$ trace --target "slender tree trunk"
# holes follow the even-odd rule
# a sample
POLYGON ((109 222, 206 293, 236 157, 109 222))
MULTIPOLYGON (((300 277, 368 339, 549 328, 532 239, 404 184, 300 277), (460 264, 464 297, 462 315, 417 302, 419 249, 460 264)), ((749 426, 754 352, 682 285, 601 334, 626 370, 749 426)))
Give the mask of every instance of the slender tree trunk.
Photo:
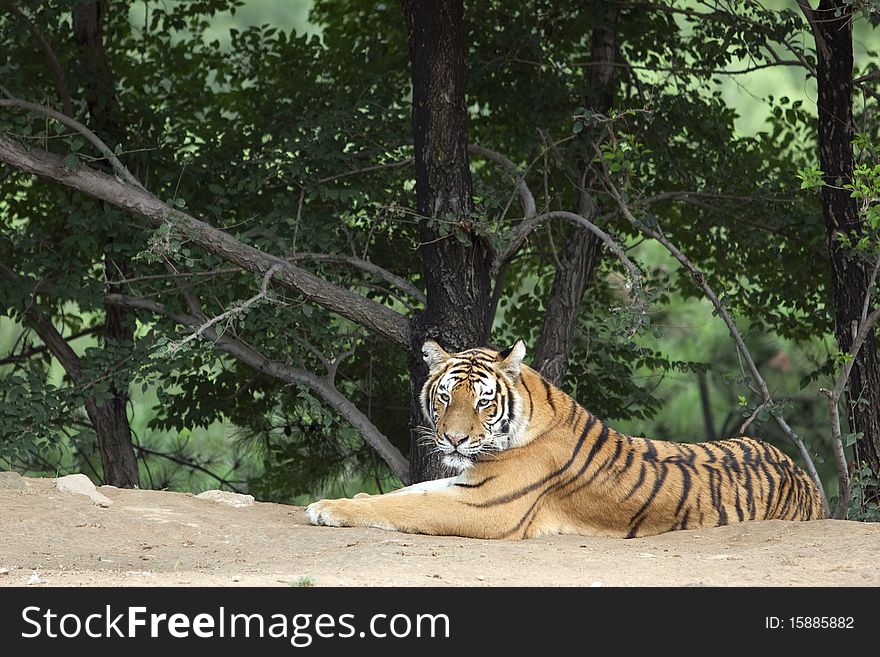
MULTIPOLYGON (((571 226, 562 249, 539 338, 535 348, 532 366, 554 385, 562 385, 577 326, 578 311, 585 292, 590 283, 601 256, 601 240, 588 229, 578 226, 571 226)), ((591 38, 591 57, 587 87, 584 99, 584 106, 596 113, 607 114, 612 106, 616 82, 614 65, 617 47, 617 8, 609 7, 605 11, 600 24, 594 28, 591 38)), ((589 191, 594 174, 590 156, 580 163, 581 174, 575 212, 587 218, 592 218, 598 211, 594 197, 589 191)), ((589 143, 592 134, 588 129, 580 141, 589 143)))
MULTIPOLYGON (((81 73, 85 89, 85 98, 92 125, 99 136, 112 148, 124 140, 124 130, 115 96, 115 87, 104 49, 102 30, 102 1, 93 0, 75 5, 73 9, 73 31, 80 58, 81 73)), ((110 399, 96 408, 90 416, 97 435, 106 483, 120 487, 136 487, 139 483, 137 462, 134 454, 127 412, 129 397, 127 386, 112 386, 110 399)), ((105 305, 106 318, 104 336, 105 348, 127 347, 133 344, 134 321, 121 306, 105 305)), ((130 259, 114 248, 113 237, 108 235, 105 251, 104 273, 108 293, 124 293, 124 289, 113 281, 129 276, 130 270, 130 259)))
MULTIPOLYGON (((817 48, 819 156, 827 185, 822 188, 823 211, 831 269, 831 279, 835 308, 835 335, 841 352, 850 352, 857 325, 861 320, 870 277, 864 263, 838 240, 843 235, 857 239, 864 233, 855 201, 841 186, 851 180, 854 166, 852 143, 854 128, 852 112, 853 77, 852 8, 842 0, 821 0, 812 23, 817 48)), ((855 446, 856 463, 867 462, 876 477, 880 475, 880 369, 874 332, 870 332, 855 362, 851 374, 846 400, 850 431, 864 433, 855 446)))
MULTIPOLYGON (((473 231, 472 185, 467 146, 467 113, 464 94, 463 0, 404 0, 403 8, 409 27, 409 44, 413 93, 412 115, 415 153, 417 208, 422 218, 419 225, 421 243, 420 250, 428 302, 425 311, 413 320, 410 368, 413 424, 423 424, 417 397, 427 375, 420 348, 426 338, 436 339, 445 349, 459 350, 487 344, 491 325, 490 282, 491 254, 486 242, 473 231)), ((430 447, 420 444, 413 432, 410 461, 412 483, 442 476, 446 473, 430 447)))
POLYGON ((718 438, 715 428, 706 374, 703 372, 697 372, 698 387, 705 430, 705 440, 713 441, 718 438))

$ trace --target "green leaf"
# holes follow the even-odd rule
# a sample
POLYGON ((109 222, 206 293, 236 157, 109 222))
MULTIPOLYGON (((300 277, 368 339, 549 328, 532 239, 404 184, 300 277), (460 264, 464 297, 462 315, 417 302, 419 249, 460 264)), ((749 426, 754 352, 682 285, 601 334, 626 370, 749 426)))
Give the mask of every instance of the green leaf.
POLYGON ((859 440, 864 436, 863 432, 859 432, 853 433, 842 434, 841 437, 844 447, 849 447, 855 444, 859 440))

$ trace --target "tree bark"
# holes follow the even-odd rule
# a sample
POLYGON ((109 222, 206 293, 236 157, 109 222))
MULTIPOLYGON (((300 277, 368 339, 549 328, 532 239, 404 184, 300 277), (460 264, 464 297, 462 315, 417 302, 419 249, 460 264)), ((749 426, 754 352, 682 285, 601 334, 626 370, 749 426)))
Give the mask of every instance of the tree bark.
MULTIPOLYGON (((428 301, 425 311, 413 319, 410 344, 411 414, 413 424, 423 424, 418 397, 428 372, 421 355, 421 346, 426 338, 436 339, 445 349, 453 351, 484 345, 488 342, 491 325, 491 253, 486 241, 474 231, 474 212, 467 140, 467 112, 464 94, 464 70, 463 0, 404 0, 403 9, 409 28, 409 46, 413 92, 412 116, 415 154, 417 207, 419 214, 420 252, 428 301)), ((412 483, 447 474, 431 449, 421 444, 413 431, 411 442, 410 465, 412 483)))
MULTIPOLYGON (((600 259, 602 242, 592 231, 580 226, 571 226, 562 249, 539 338, 535 348, 532 366, 554 385, 562 385, 577 325, 578 309, 600 259)), ((594 28, 591 38, 591 58, 584 106, 595 113, 607 115, 612 106, 616 82, 614 63, 617 49, 617 9, 610 7, 605 10, 600 23, 594 28)), ((595 200, 588 190, 594 175, 591 157, 585 157, 580 164, 581 174, 575 212, 588 219, 594 216, 598 209, 595 200)), ((590 135, 582 134, 581 141, 590 142, 590 135)))
MULTIPOLYGON (((840 242, 839 237, 846 236, 856 241, 864 234, 856 203, 848 191, 840 188, 852 179, 854 160, 852 145, 854 126, 852 114, 853 75, 852 10, 843 0, 821 0, 811 23, 817 48, 819 158, 826 184, 822 189, 823 212, 831 269, 831 281, 835 307, 835 334, 840 351, 850 353, 857 328, 862 319, 870 277, 865 264, 840 242)), ((875 332, 871 331, 854 362, 846 395, 846 402, 850 431, 863 433, 863 437, 856 442, 854 455, 857 464, 867 462, 875 477, 880 476, 880 362, 877 355, 875 332)))
MULTIPOLYGON (((100 138, 112 148, 123 142, 125 130, 120 118, 114 84, 104 49, 102 30, 102 3, 98 0, 77 3, 73 9, 73 33, 79 56, 86 103, 93 128, 100 138)), ((92 421, 98 438, 105 482, 118 487, 137 487, 139 480, 137 463, 133 448, 127 410, 129 395, 127 386, 111 385, 111 399, 101 405, 101 413, 92 421)), ((105 304, 106 318, 104 336, 104 347, 129 346, 133 344, 134 322, 124 307, 105 304)), ((113 283, 114 279, 130 277, 130 258, 114 249, 112 234, 107 238, 104 259, 104 274, 108 293, 123 292, 120 285, 113 283)))

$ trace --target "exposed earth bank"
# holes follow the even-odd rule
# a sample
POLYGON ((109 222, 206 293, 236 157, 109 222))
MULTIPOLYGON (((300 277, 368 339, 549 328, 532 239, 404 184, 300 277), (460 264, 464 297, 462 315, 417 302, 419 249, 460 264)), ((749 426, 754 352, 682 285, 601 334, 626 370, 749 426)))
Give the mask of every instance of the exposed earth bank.
POLYGON ((343 529, 309 526, 301 508, 218 496, 197 497, 182 493, 97 488, 97 496, 59 490, 52 479, 30 479, 4 472, 0 484, 0 586, 281 586, 290 585, 341 586, 705 586, 880 586, 880 525, 829 520, 800 523, 777 521, 747 523, 708 530, 681 531, 648 538, 626 540, 564 536, 515 542, 409 535, 370 529, 343 529))

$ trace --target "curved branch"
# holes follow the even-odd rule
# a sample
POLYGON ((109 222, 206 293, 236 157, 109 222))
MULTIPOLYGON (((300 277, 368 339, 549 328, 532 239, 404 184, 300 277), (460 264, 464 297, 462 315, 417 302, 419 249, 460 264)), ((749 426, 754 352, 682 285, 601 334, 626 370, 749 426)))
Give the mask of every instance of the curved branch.
POLYGON ((603 242, 627 270, 632 280, 633 294, 636 298, 640 298, 641 288, 640 272, 634 263, 630 260, 621 246, 617 241, 593 223, 580 215, 566 211, 551 211, 534 217, 538 224, 547 219, 563 219, 581 226, 589 230, 603 242))
POLYGON ((38 26, 13 3, 4 0, 0 2, 0 6, 19 20, 26 24, 35 40, 43 51, 48 61, 49 66, 55 79, 62 102, 64 114, 72 116, 74 112, 70 94, 62 68, 51 46, 38 26))
POLYGON ((414 158, 408 158, 403 160, 384 163, 365 167, 321 178, 317 182, 321 184, 360 174, 365 173, 399 167, 408 165, 414 163, 414 158))
POLYGON ((172 209, 150 192, 139 186, 131 185, 83 165, 74 170, 67 168, 62 158, 41 149, 29 149, 0 133, 0 160, 18 169, 52 180, 109 203, 130 213, 145 218, 154 228, 167 224, 204 250, 244 269, 263 276, 274 266, 278 267, 275 279, 279 284, 303 295, 309 300, 357 323, 402 347, 409 349, 409 320, 401 314, 383 305, 339 287, 284 260, 243 243, 227 233, 178 210, 172 209))
POLYGON ((320 262, 339 263, 346 264, 377 276, 391 285, 424 305, 427 305, 427 299, 424 293, 408 281, 369 261, 352 256, 335 255, 316 253, 298 253, 288 257, 291 261, 306 260, 320 262))
POLYGON ((531 215, 533 216, 523 218, 510 232, 508 245, 504 252, 499 254, 496 259, 498 266, 507 262, 515 256, 525 241, 534 230, 537 229, 543 220, 542 215, 531 215))
POLYGON ((468 146, 469 152, 485 159, 499 164, 509 173, 514 177, 519 195, 524 216, 527 218, 535 215, 537 211, 534 196, 525 181, 523 174, 515 164, 508 158, 502 154, 487 148, 472 144, 468 146))
MULTIPOLYGON (((839 519, 845 519, 851 487, 851 481, 843 443, 839 412, 839 402, 849 379, 854 364, 865 341, 880 318, 880 307, 864 317, 853 340, 850 352, 850 357, 844 365, 832 391, 821 387, 819 392, 827 397, 832 433, 832 444, 838 476, 839 487, 837 504, 833 513, 833 517, 839 519)), ((866 307, 870 299, 871 285, 865 300, 866 307)))
POLYGON ((876 80, 880 80, 880 70, 876 70, 872 72, 861 76, 854 79, 853 82, 854 85, 859 85, 876 80))
POLYGON ((208 469, 188 459, 177 457, 172 454, 157 451, 138 445, 134 445, 135 451, 146 455, 160 457, 166 459, 183 466, 202 473, 211 477, 221 484, 227 486, 232 492, 241 493, 241 490, 235 487, 232 482, 227 480, 208 469))
MULTIPOLYGON (((513 237, 511 243, 502 256, 502 260, 510 257, 515 254, 525 236, 547 220, 560 219, 579 225, 589 230, 603 242, 621 263, 631 276, 634 296, 638 296, 641 291, 641 277, 637 266, 629 259, 621 245, 613 238, 589 220, 578 214, 560 210, 547 212, 524 219, 512 233, 522 233, 522 235, 513 237)), ((601 216, 606 219, 616 213, 601 216)))
MULTIPOLYGON (((13 353, 14 349, 10 351, 7 357, 0 359, 0 366, 22 362, 39 355, 51 352, 48 346, 44 345, 30 348, 17 355, 13 353)), ((84 329, 63 338, 68 343, 79 338, 101 332, 105 327, 103 323, 99 325, 84 329)), ((5 266, 0 265, 3 269, 0 275, 5 274, 8 270, 5 266)))
MULTIPOLYGON (((707 281, 705 275, 659 230, 645 225, 635 217, 611 179, 605 166, 605 161, 600 148, 594 142, 593 147, 603 171, 602 183, 606 190, 616 203, 623 215, 631 225, 645 235, 657 241, 667 249, 690 275, 709 300, 726 325, 740 355, 745 361, 752 376, 759 386, 763 406, 770 406, 774 403, 766 381, 760 373, 751 355, 737 326, 707 281)), ((816 470, 812 459, 801 437, 792 429, 781 415, 773 414, 774 420, 787 437, 798 447, 810 475, 820 492, 826 513, 829 507, 823 484, 816 470)))
MULTIPOLYGON (((35 301, 31 301, 22 314, 28 323, 41 340, 50 353, 56 358, 75 385, 80 384, 82 377, 82 364, 80 358, 54 325, 49 317, 36 305, 35 301)), ((20 286, 23 282, 18 274, 0 261, 0 279, 20 286)))
POLYGON ((0 107, 13 107, 43 114, 74 130, 84 136, 109 162, 116 173, 128 183, 140 189, 144 189, 140 182, 127 169, 116 156, 114 152, 92 131, 81 123, 70 117, 56 111, 48 107, 11 97, 0 99, 0 107))
MULTIPOLYGON (((409 464, 399 451, 359 409, 336 388, 328 378, 323 378, 311 372, 271 360, 240 339, 233 338, 228 335, 219 336, 212 327, 204 327, 201 334, 212 342, 215 348, 228 354, 252 368, 287 383, 306 386, 310 388, 352 425, 389 466, 394 474, 406 484, 409 480, 409 464)), ((109 294, 104 298, 108 303, 145 310, 168 317, 178 323, 198 330, 203 322, 197 317, 169 312, 162 304, 146 299, 138 299, 118 294, 109 294)))

